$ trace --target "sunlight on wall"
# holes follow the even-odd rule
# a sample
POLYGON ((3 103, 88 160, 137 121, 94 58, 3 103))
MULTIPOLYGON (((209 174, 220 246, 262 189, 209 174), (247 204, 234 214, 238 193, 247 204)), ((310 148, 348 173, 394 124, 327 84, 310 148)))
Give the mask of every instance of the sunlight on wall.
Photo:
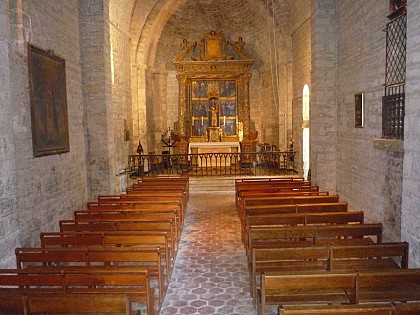
POLYGON ((110 54, 111 68, 111 76, 112 84, 116 83, 115 82, 115 76, 114 59, 114 52, 113 47, 111 42, 110 50, 110 54))
POLYGON ((309 108, 310 110, 309 99, 309 87, 306 83, 303 88, 302 107, 302 126, 303 130, 302 135, 303 139, 302 140, 302 152, 303 170, 304 178, 306 179, 308 178, 308 174, 310 167, 310 127, 309 129, 310 123, 310 113, 309 108))

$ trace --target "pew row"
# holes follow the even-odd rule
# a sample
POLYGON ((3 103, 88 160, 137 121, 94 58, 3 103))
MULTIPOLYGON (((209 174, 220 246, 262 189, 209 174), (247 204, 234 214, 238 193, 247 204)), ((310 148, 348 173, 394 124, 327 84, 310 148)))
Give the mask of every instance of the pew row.
POLYGON ((332 305, 322 305, 300 306, 289 306, 279 307, 278 311, 278 315, 307 315, 311 314, 324 315, 339 315, 343 314, 366 315, 416 315, 420 314, 420 303, 377 303, 379 304, 371 303, 367 304, 332 305))
POLYGON ((242 213, 246 207, 255 206, 280 205, 295 204, 323 203, 339 202, 339 195, 296 195, 282 196, 274 195, 266 196, 262 196, 252 197, 243 197, 240 204, 238 210, 237 208, 238 213, 242 213))
POLYGON ((260 275, 265 272, 324 271, 346 271, 376 269, 408 269, 408 242, 400 242, 398 243, 388 243, 364 245, 346 245, 314 246, 282 248, 258 248, 254 249, 250 268, 250 276, 251 292, 255 303, 257 288, 256 284, 260 275))
POLYGON ((174 239, 179 240, 181 232, 181 225, 179 216, 177 211, 170 210, 164 211, 149 211, 137 210, 129 209, 131 210, 113 209, 105 209, 103 210, 92 211, 78 210, 74 211, 74 219, 77 221, 113 221, 111 220, 120 221, 135 221, 142 222, 165 221, 169 220, 173 222, 173 224, 175 235, 174 239))
POLYGON ((175 255, 177 251, 178 239, 178 229, 173 219, 161 220, 129 220, 127 219, 123 220, 119 219, 85 220, 80 219, 78 220, 59 220, 60 232, 78 232, 89 231, 93 232, 102 231, 150 231, 167 232, 169 236, 169 243, 174 247, 175 255))
POLYGON ((261 215, 247 216, 245 223, 242 227, 242 239, 247 245, 249 230, 251 226, 266 226, 275 225, 279 226, 318 225, 354 224, 364 224, 364 211, 352 211, 350 212, 331 212, 297 213, 269 214, 261 215))
POLYGON ((251 226, 249 230, 247 250, 248 259, 250 260, 253 254, 254 248, 265 248, 288 247, 319 245, 359 245, 377 243, 382 243, 382 233, 383 229, 382 224, 341 224, 339 225, 321 225, 299 226, 251 226))
POLYGON ((261 287, 258 293, 258 314, 265 314, 266 305, 279 305, 281 306, 295 304, 348 304, 371 303, 414 302, 420 302, 420 269, 397 269, 399 270, 374 271, 340 272, 304 272, 276 274, 264 273, 261 277, 261 287))
POLYGON ((104 270, 95 269, 95 270, 86 269, 74 271, 68 271, 60 270, 56 272, 46 271, 36 271, 12 269, 4 269, 0 270, 0 294, 7 294, 17 296, 21 296, 37 294, 45 297, 54 296, 74 296, 86 298, 114 294, 128 297, 132 303, 145 303, 149 315, 154 314, 153 290, 149 285, 149 277, 147 269, 141 268, 137 268, 130 271, 121 271, 108 269, 104 270))
POLYGON ((129 296, 121 294, 98 294, 89 296, 81 294, 73 294, 69 295, 59 294, 18 294, 0 293, 0 314, 61 314, 84 315, 88 314, 105 315, 141 315, 140 309, 133 312, 129 296))
POLYGON ((329 212, 348 212, 348 202, 333 202, 331 203, 295 204, 291 205, 276 205, 258 206, 254 206, 246 207, 240 217, 240 221, 243 229, 245 232, 247 229, 247 218, 254 216, 271 215, 293 213, 306 213, 329 212))
POLYGON ((122 247, 135 249, 140 248, 159 248, 163 259, 164 259, 167 273, 170 275, 172 270, 173 259, 174 259, 172 250, 170 249, 167 232, 151 232, 145 231, 141 232, 117 231, 103 231, 101 232, 55 232, 41 233, 41 247, 48 248, 77 247, 96 247, 109 248, 122 247))
POLYGON ((66 270, 68 271, 89 268, 109 268, 121 270, 128 270, 132 267, 139 267, 146 268, 149 272, 152 287, 156 287, 155 293, 157 293, 155 300, 159 306, 163 300, 165 291, 165 280, 169 281, 168 277, 162 264, 160 248, 138 248, 134 249, 128 248, 86 248, 76 247, 74 248, 16 248, 15 251, 17 269, 24 269, 46 271, 66 270), (154 285, 154 278, 158 282, 154 285))

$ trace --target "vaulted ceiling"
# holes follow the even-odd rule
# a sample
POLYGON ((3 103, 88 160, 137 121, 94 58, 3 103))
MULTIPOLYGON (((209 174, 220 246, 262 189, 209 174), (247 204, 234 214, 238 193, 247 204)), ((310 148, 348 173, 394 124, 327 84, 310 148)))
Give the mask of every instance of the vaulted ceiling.
POLYGON ((172 65, 172 59, 179 50, 179 46, 183 39, 194 41, 200 40, 203 34, 211 30, 222 31, 229 40, 236 40, 241 36, 247 44, 248 51, 255 56, 258 64, 259 57, 268 47, 267 43, 274 45, 280 50, 291 51, 291 39, 292 19, 296 10, 304 4, 308 7, 310 2, 305 0, 169 0, 125 0, 127 9, 132 10, 131 30, 132 44, 132 56, 137 64, 146 64, 152 67, 169 69, 172 65))

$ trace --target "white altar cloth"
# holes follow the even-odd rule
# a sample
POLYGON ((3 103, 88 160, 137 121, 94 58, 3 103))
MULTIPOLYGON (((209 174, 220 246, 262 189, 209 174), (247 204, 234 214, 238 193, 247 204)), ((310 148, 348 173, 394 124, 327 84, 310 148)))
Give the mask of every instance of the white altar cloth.
MULTIPOLYGON (((240 153, 240 142, 194 142, 189 144, 189 154, 193 154, 216 153, 240 153)), ((216 157, 212 156, 210 161, 207 162, 209 166, 216 166, 216 157)), ((231 164, 230 156, 226 161, 227 166, 231 164)), ((201 165, 201 159, 197 159, 198 165, 201 165)))
MULTIPOLYGON (((219 153, 225 153, 227 148, 231 149, 232 148, 237 148, 237 151, 239 154, 240 150, 240 143, 238 142, 194 142, 189 144, 189 153, 191 153, 191 149, 194 148, 198 148, 199 153, 205 153, 199 151, 203 151, 199 149, 205 149, 206 153, 212 153, 210 152, 219 153), (215 151, 210 151, 210 150, 214 150, 215 151)), ((229 151, 230 154, 233 151, 229 151)))

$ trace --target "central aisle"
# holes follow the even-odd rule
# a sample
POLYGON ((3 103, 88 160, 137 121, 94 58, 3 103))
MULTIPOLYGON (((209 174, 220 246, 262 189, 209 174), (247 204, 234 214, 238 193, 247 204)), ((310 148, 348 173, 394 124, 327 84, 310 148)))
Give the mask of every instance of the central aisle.
POLYGON ((209 193, 190 193, 185 221, 175 265, 160 315, 213 314, 246 315, 255 315, 256 313, 252 306, 252 302, 249 292, 249 280, 245 252, 241 242, 240 233, 240 223, 236 214, 234 192, 213 192, 209 193))

